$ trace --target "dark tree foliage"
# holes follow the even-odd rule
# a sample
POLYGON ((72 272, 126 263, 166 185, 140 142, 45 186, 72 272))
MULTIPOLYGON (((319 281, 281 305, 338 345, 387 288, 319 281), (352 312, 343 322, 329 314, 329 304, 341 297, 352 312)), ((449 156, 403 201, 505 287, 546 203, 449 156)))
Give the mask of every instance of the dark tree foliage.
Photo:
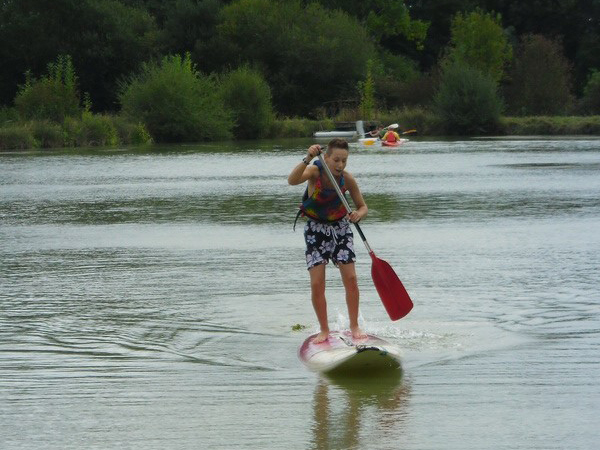
POLYGON ((223 66, 237 67, 246 64, 253 64, 264 74, 272 89, 274 104, 278 112, 288 115, 300 114, 309 115, 325 102, 356 94, 356 84, 365 77, 367 61, 373 56, 374 48, 364 28, 354 19, 339 11, 329 11, 314 2, 305 7, 298 2, 291 1, 278 4, 267 0, 240 0, 223 9, 217 32, 204 58, 211 61, 220 61, 223 66))
POLYGON ((116 81, 137 69, 140 63, 149 58, 157 51, 156 42, 158 31, 153 19, 146 10, 133 8, 115 0, 53 0, 50 8, 47 0, 7 0, 0 3, 0 59, 2 63, 0 70, 0 103, 11 104, 19 85, 24 82, 24 73, 29 70, 35 75, 42 74, 47 64, 56 59, 58 55, 70 55, 80 80, 81 92, 89 92, 95 109, 108 110, 116 108, 116 81))
POLYGON ((564 55, 560 40, 551 40, 541 35, 526 35, 517 47, 516 56, 510 72, 510 81, 505 89, 510 113, 520 115, 559 115, 569 113, 573 102, 571 91, 571 65, 569 61, 564 55))
POLYGON ((480 2, 484 8, 501 13, 505 27, 511 27, 514 31, 515 36, 522 36, 528 34, 542 35, 550 39, 561 39, 566 57, 572 61, 574 69, 574 75, 578 94, 583 88, 590 69, 600 68, 600 0, 547 0, 525 1, 499 0, 484 0, 480 2))
MULTIPOLYGON (((573 67, 574 93, 581 98, 591 69, 600 69, 600 0, 540 0, 520 2, 511 0, 291 0, 267 2, 275 12, 254 11, 254 32, 243 23, 236 29, 227 28, 228 18, 222 12, 228 8, 240 8, 247 0, 0 0, 0 105, 11 105, 27 70, 37 77, 42 75, 47 65, 61 55, 71 55, 82 94, 89 93, 95 111, 116 110, 117 82, 137 71, 141 64, 171 54, 190 52, 197 68, 204 73, 224 73, 248 62, 261 70, 269 83, 278 111, 288 114, 305 114, 320 102, 357 97, 356 82, 364 80, 366 59, 375 58, 376 88, 383 79, 388 87, 410 82, 409 67, 416 67, 425 73, 435 68, 449 43, 452 18, 458 13, 467 14, 477 9, 501 15, 503 28, 512 45, 516 45, 524 35, 533 34, 561 40, 565 56, 573 67), (349 58, 347 52, 356 52, 349 58)), ((392 104, 395 93, 391 91, 388 103, 392 104)))

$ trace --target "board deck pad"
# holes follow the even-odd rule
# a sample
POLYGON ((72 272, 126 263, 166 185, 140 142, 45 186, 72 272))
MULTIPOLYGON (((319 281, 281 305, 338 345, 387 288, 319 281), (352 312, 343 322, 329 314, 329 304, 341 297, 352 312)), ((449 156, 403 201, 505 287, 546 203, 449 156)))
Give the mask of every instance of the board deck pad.
POLYGON ((299 359, 310 369, 314 371, 329 374, 361 374, 380 373, 384 371, 398 371, 400 367, 400 350, 395 346, 376 336, 368 334, 366 338, 353 340, 350 331, 333 331, 326 341, 316 344, 312 341, 317 334, 310 335, 303 343, 298 352, 299 359))

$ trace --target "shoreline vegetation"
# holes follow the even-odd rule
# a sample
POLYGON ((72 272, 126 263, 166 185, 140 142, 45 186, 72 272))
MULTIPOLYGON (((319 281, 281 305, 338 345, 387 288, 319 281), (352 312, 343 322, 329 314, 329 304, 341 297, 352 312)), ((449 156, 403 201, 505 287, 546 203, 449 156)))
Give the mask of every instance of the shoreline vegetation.
POLYGON ((12 62, 0 66, 0 150, 209 142, 274 138, 310 138, 315 132, 341 129, 361 119, 370 127, 398 123, 401 130, 417 130, 419 136, 600 135, 600 34, 591 18, 599 15, 593 4, 584 8, 552 7, 552 12, 533 6, 508 7, 504 2, 454 2, 444 6, 389 0, 373 2, 328 0, 276 2, 265 0, 182 0, 174 3, 145 0, 80 0, 49 11, 42 2, 0 2, 0 59, 12 62), (43 35, 46 39, 23 39, 43 35))
MULTIPOLYGON (((60 148, 101 147, 124 145, 152 145, 153 140, 144 125, 116 115, 84 113, 81 118, 66 118, 62 124, 44 120, 18 121, 8 121, 0 126, 0 151, 60 148)), ((485 133, 468 135, 472 137, 484 136, 573 135, 600 135, 600 115, 594 116, 553 116, 501 117, 496 128, 485 133)), ((338 120, 330 119, 315 120, 303 118, 284 118, 272 120, 268 131, 261 133, 261 138, 311 138, 314 132, 334 129, 338 120)), ((405 129, 416 129, 419 136, 435 137, 448 135, 439 118, 434 114, 421 109, 391 112, 382 114, 374 121, 384 124, 400 121, 405 129)))

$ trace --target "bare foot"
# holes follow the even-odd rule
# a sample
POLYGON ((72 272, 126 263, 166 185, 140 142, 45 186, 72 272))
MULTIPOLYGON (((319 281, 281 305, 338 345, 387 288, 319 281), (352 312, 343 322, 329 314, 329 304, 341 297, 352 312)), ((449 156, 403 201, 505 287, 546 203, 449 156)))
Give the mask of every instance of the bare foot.
POLYGON ((367 334, 362 331, 358 326, 354 327, 351 327, 351 332, 353 340, 354 339, 363 339, 367 338, 367 334))
POLYGON ((322 331, 314 337, 312 342, 315 344, 321 343, 327 340, 329 335, 329 331, 328 330, 326 331, 322 331))

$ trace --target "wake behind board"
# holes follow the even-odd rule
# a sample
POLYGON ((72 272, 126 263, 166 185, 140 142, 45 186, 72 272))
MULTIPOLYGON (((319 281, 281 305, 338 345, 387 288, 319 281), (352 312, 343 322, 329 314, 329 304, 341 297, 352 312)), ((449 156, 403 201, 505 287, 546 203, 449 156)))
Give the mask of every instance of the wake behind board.
POLYGON ((316 344, 312 342, 316 334, 309 336, 304 342, 298 351, 299 359, 310 369, 317 372, 334 375, 363 375, 393 371, 399 372, 400 364, 400 350, 395 346, 373 335, 368 335, 363 339, 353 340, 349 331, 339 332, 331 332, 327 341, 316 344))

